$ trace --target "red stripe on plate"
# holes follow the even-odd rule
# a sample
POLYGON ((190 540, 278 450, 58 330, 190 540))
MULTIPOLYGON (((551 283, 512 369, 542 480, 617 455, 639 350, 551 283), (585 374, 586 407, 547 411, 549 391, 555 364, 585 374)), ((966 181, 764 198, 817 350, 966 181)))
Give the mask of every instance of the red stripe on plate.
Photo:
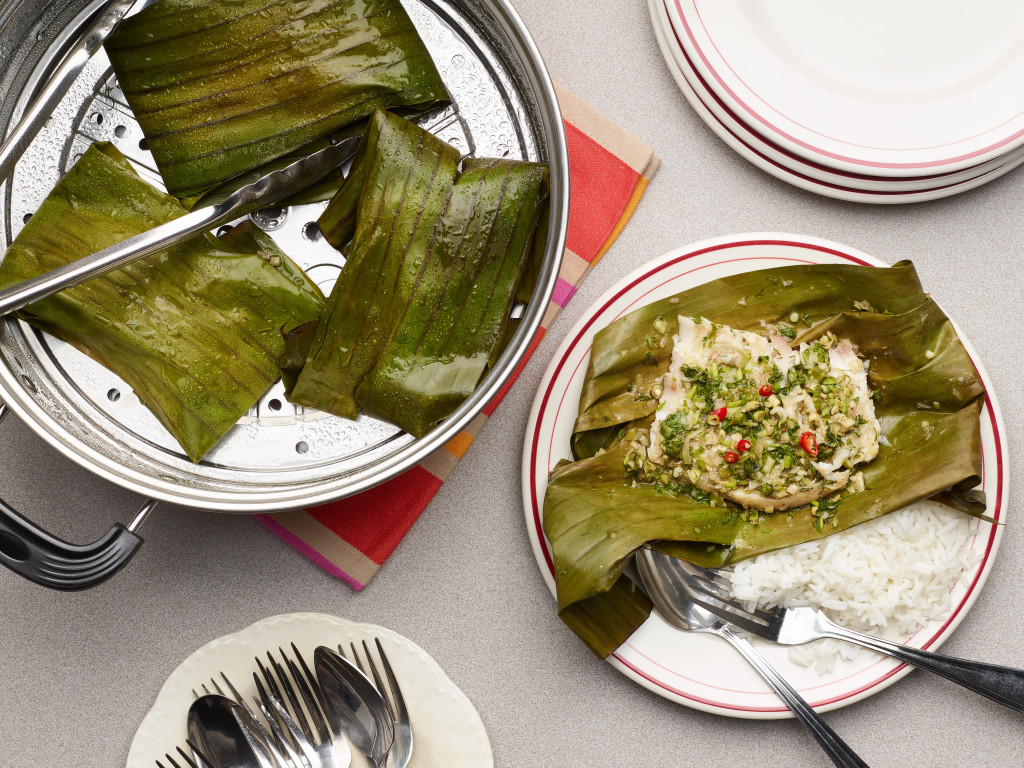
MULTIPOLYGON (((850 157, 816 147, 789 134, 761 115, 745 102, 729 87, 711 64, 695 38, 685 16, 680 0, 673 0, 679 14, 679 18, 689 39, 701 60, 722 88, 754 119, 776 134, 818 155, 865 167, 897 169, 922 169, 942 166, 978 157, 1011 144, 1024 135, 1023 129, 1002 140, 975 151, 940 160, 906 163, 872 161, 850 157)), ((975 138, 995 130, 1020 117, 1021 111, 999 125, 975 135, 944 145, 917 148, 917 150, 937 149, 975 138)), ((825 135, 786 117, 795 125, 839 143, 882 151, 897 151, 890 148, 866 147, 825 135)), ((733 75, 752 93, 756 94, 730 66, 733 75)), ((695 2, 691 2, 697 17, 701 18, 695 2)), ((723 61, 725 57, 716 49, 723 61)))
MULTIPOLYGON (((745 138, 739 135, 710 111, 711 116, 719 126, 761 159, 786 174, 792 175, 810 183, 828 188, 861 195, 895 197, 921 194, 946 189, 973 180, 968 179, 919 190, 866 190, 844 186, 806 175, 789 166, 784 165, 762 153, 745 138)), ((758 133, 756 138, 796 162, 828 172, 834 175, 870 180, 875 180, 881 178, 876 176, 857 174, 819 164, 795 154, 758 133)), ((704 90, 729 117, 740 125, 747 126, 746 122, 735 113, 714 91, 693 64, 685 50, 677 32, 670 26, 671 31, 682 54, 690 64, 690 73, 697 79, 704 90)), ((938 182, 943 180, 943 176, 952 175, 948 173, 933 176, 911 177, 899 177, 900 181, 933 178, 938 182)))

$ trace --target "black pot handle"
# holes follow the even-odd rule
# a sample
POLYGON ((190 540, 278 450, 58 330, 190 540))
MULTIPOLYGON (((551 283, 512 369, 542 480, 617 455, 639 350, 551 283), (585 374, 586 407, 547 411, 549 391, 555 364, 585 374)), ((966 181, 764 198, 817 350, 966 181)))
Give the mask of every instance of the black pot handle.
MULTIPOLYGON (((0 563, 29 580, 54 590, 80 590, 92 587, 108 579, 128 563, 144 540, 135 532, 156 504, 153 500, 147 501, 140 512, 127 528, 119 523, 114 525, 108 533, 96 542, 85 545, 70 544, 54 536, 25 518, 0 499, 0 563)), ((7 407, 0 402, 0 422, 8 411, 7 407)))

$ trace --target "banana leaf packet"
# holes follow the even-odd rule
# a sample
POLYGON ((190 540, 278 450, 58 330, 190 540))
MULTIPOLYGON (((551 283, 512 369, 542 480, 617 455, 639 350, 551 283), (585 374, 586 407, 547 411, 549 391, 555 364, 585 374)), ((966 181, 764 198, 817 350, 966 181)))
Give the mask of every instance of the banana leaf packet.
POLYGON ((192 198, 233 178, 314 143, 383 107, 417 111, 449 102, 450 97, 423 42, 399 0, 238 0, 226 2, 204 0, 161 0, 124 20, 105 46, 125 97, 141 127, 169 193, 180 199, 192 198))
MULTIPOLYGON (((195 236, 128 266, 36 302, 17 313, 20 318, 79 349, 122 378, 178 442, 191 461, 198 462, 278 379, 277 358, 285 351, 280 329, 302 325, 321 315, 324 299, 317 286, 265 235, 247 221, 220 238, 207 234, 195 236)), ((0 263, 0 288, 7 288, 188 213, 179 202, 145 182, 111 143, 93 144, 58 183, 13 242, 0 263)))
POLYGON ((573 462, 563 462, 551 472, 544 502, 544 531, 552 547, 560 617, 601 658, 616 649, 650 615, 650 601, 623 572, 637 549, 646 545, 706 567, 718 567, 837 532, 930 497, 982 518, 985 504, 969 490, 980 483, 982 455, 979 418, 985 397, 982 382, 949 320, 922 288, 912 263, 903 261, 888 269, 847 265, 801 265, 744 273, 694 288, 632 312, 596 334, 572 438, 573 462), (827 525, 809 507, 759 516, 720 501, 714 506, 682 484, 635 482, 623 464, 638 433, 649 428, 659 401, 650 392, 667 371, 680 314, 762 333, 769 324, 794 337, 792 344, 818 339, 827 331, 851 340, 867 363, 883 437, 877 458, 862 466, 867 490, 842 497, 827 525))
POLYGON ((384 419, 420 438, 468 398, 500 351, 517 285, 535 251, 534 244, 546 207, 547 167, 541 164, 503 159, 465 158, 453 147, 398 115, 378 110, 364 133, 349 176, 320 218, 319 227, 333 247, 347 249, 347 259, 320 321, 287 336, 288 350, 281 363, 289 401, 355 420, 361 409, 384 419))

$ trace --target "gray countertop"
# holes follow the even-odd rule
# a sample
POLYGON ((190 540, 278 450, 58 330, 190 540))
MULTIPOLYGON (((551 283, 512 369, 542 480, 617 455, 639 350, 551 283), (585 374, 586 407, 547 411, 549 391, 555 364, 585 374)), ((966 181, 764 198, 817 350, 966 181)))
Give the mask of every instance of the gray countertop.
MULTIPOLYGON (((692 112, 669 75, 654 40, 645 4, 639 0, 515 0, 557 80, 653 147, 664 162, 629 226, 552 328, 518 382, 412 531, 368 588, 357 594, 290 549, 251 519, 161 506, 142 529, 147 542, 128 568, 107 584, 82 594, 51 593, 0 571, 0 766, 73 764, 79 768, 123 766, 131 738, 165 678, 183 658, 208 640, 273 614, 313 610, 388 626, 427 649, 474 702, 488 728, 498 766, 675 766, 826 766, 828 760, 794 721, 746 722, 693 711, 659 698, 593 657, 558 619, 527 542, 520 491, 520 455, 526 417, 541 375, 561 338, 591 302, 628 271, 674 247, 711 236, 750 231, 792 232, 834 239, 891 262, 912 258, 928 288, 971 340, 995 383, 1012 449, 1024 425, 1019 366, 1024 314, 1022 267, 1024 172, 1019 170, 977 190, 938 202, 899 207, 875 207, 834 201, 796 189, 759 171, 726 147, 692 112)), ((885 691, 826 717, 871 766, 1003 766, 1024 764, 1024 718, 927 673, 915 672, 885 691)), ((13 417, 0 426, 0 497, 70 540, 85 540, 131 518, 142 500, 65 461, 13 417)), ((1024 540, 1019 529, 1021 454, 1010 453, 1011 497, 1007 528, 989 580, 976 604, 942 650, 954 654, 1023 668, 1024 540)))

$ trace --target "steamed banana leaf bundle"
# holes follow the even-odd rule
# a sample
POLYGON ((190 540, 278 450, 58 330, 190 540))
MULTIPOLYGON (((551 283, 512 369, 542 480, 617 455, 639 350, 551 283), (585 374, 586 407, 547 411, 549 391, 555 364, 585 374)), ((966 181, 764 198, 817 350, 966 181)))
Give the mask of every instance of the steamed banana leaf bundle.
POLYGON ((888 269, 842 265, 790 266, 728 277, 637 309, 596 334, 572 440, 574 462, 564 462, 551 473, 544 506, 544 529, 553 551, 560 617, 601 657, 613 651, 648 617, 651 603, 622 572, 637 548, 650 544, 667 553, 709 567, 718 567, 766 552, 829 535, 930 497, 979 516, 985 506, 967 492, 981 481, 980 415, 985 391, 969 357, 947 317, 923 291, 912 264, 903 261, 888 269), (742 508, 667 476, 637 474, 634 447, 651 438, 661 387, 670 362, 679 316, 707 319, 737 329, 765 334, 765 326, 778 329, 796 343, 819 339, 828 333, 853 342, 866 362, 880 432, 877 457, 863 465, 864 490, 837 498, 825 524, 817 504, 772 513, 742 508))
POLYGON ((319 220, 320 228, 334 247, 347 246, 347 260, 320 322, 291 335, 282 368, 290 401, 354 419, 361 408, 389 421, 418 437, 424 435, 468 398, 498 351, 520 276, 531 253, 546 194, 547 166, 513 160, 461 158, 456 149, 401 117, 378 110, 363 137, 348 178, 319 220))
POLYGON ((204 0, 161 0, 124 21, 105 46, 124 95, 141 126, 169 193, 186 199, 323 138, 382 107, 419 110, 450 99, 425 46, 399 0, 233 0, 227 3, 204 0))
MULTIPOLYGON (((71 344, 121 377, 176 439, 192 461, 199 461, 278 379, 277 359, 285 350, 279 329, 296 327, 320 316, 324 297, 303 272, 260 231, 248 223, 235 227, 221 239, 205 233, 127 266, 29 305, 18 315, 36 327, 71 344)), ((93 144, 55 187, 10 246, 0 263, 0 288, 7 288, 188 213, 178 201, 154 188, 140 178, 121 154, 110 144, 93 144)))

